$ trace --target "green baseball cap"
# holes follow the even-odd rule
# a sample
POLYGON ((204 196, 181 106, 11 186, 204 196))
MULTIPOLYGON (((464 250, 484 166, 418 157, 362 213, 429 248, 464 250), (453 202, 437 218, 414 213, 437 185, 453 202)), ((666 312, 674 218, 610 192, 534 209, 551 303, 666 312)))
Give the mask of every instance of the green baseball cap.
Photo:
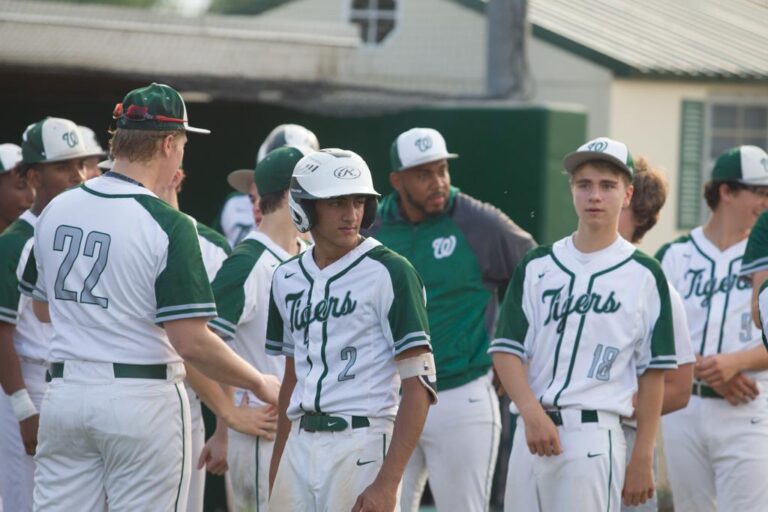
POLYGON ((3 144, 0 144, 0 174, 10 171, 22 160, 22 150, 18 145, 10 143, 3 144))
POLYGON ((264 195, 289 189, 293 172, 298 161, 311 151, 302 148, 290 146, 286 146, 274 150, 268 153, 257 165, 253 174, 256 186, 260 195, 264 195))
POLYGON ((42 163, 60 162, 77 158, 85 158, 89 155, 77 126, 74 122, 61 118, 49 117, 28 126, 22 137, 22 156, 24 165, 31 165, 42 163))
POLYGON ((729 149, 719 156, 713 168, 711 177, 712 181, 734 181, 749 185, 768 186, 768 154, 758 146, 744 145, 729 149))
POLYGON ((581 165, 587 162, 594 161, 606 161, 614 164, 629 175, 630 179, 633 179, 635 174, 633 158, 627 147, 624 143, 605 137, 600 137, 587 142, 579 147, 576 151, 569 153, 564 160, 564 166, 567 172, 571 174, 581 165))
POLYGON ((132 90, 125 97, 122 103, 117 103, 112 116, 117 120, 117 128, 121 129, 171 131, 181 130, 198 133, 209 134, 211 130, 189 127, 188 122, 186 107, 182 97, 177 91, 168 85, 153 83, 148 86, 132 90))

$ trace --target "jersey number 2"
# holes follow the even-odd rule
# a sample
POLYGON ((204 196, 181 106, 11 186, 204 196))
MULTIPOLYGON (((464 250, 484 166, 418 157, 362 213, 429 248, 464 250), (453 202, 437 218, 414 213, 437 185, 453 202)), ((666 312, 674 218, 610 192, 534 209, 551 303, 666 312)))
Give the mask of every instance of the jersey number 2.
POLYGON ((355 375, 349 373, 356 361, 356 348, 352 347, 346 347, 341 350, 341 360, 350 360, 345 367, 340 373, 338 377, 338 381, 341 382, 348 380, 354 379, 355 375))
MULTIPOLYGON (((69 239, 69 244, 64 258, 58 271, 54 286, 55 298, 59 300, 78 301, 78 292, 66 289, 65 281, 79 255, 83 237, 82 229, 71 226, 63 225, 58 227, 55 233, 53 250, 61 252, 65 250, 66 240, 69 239)), ((88 232, 82 254, 87 257, 93 258, 96 254, 96 244, 99 248, 98 255, 90 272, 83 283, 83 288, 80 293, 79 302, 86 304, 94 304, 104 308, 108 308, 108 299, 94 295, 93 290, 106 266, 111 238, 108 234, 96 231, 88 232)))

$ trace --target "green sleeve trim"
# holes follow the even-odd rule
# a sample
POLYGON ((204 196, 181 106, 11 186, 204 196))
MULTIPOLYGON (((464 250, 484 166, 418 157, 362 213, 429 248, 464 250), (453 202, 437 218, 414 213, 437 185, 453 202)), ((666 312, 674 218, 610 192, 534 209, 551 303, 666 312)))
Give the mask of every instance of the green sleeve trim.
POLYGON ((415 269, 405 258, 383 246, 379 246, 366 253, 369 257, 383 265, 389 274, 394 297, 388 313, 388 321, 394 342, 394 346, 396 354, 418 345, 430 346, 430 334, 426 306, 426 295, 423 281, 415 269))
POLYGON ((198 233, 201 237, 220 248, 228 255, 232 254, 232 250, 226 238, 218 232, 196 220, 198 233))
POLYGON ((284 339, 284 321, 281 315, 274 297, 275 292, 274 279, 270 294, 267 328, 266 333, 266 352, 271 355, 293 355, 293 346, 290 341, 284 339), (290 354, 287 353, 289 345, 290 347, 290 354))
POLYGON ((676 364, 673 324, 671 302, 667 279, 658 261, 640 251, 636 250, 632 257, 636 262, 649 270, 654 278, 660 301, 659 316, 654 324, 651 339, 651 365, 655 366, 654 361, 662 361, 666 359, 676 364))
POLYGON ((674 244, 679 244, 686 243, 691 240, 690 234, 686 234, 681 236, 676 239, 661 246, 655 254, 654 258, 659 262, 662 262, 665 256, 668 251, 674 244))
POLYGON ((224 262, 211 285, 215 299, 218 316, 212 323, 216 328, 234 336, 244 311, 245 303, 245 284, 259 259, 263 255, 265 248, 260 242, 253 240, 245 240, 236 247, 232 253, 224 262))
POLYGON ((488 352, 490 353, 497 352, 505 352, 517 355, 521 357, 525 357, 525 349, 522 343, 513 340, 502 338, 497 338, 491 342, 488 352))
POLYGON ((20 258, 26 243, 33 235, 33 229, 31 225, 22 219, 17 219, 5 230, 0 238, 0 312, 5 311, 1 319, 15 324, 20 300, 20 284, 17 273, 20 258), (13 322, 9 321, 11 317, 13 311, 13 322))
POLYGON ((165 267, 155 280, 155 294, 157 307, 156 318, 158 322, 190 317, 215 316, 215 303, 203 261, 195 227, 189 217, 173 208, 154 196, 142 195, 133 197, 155 220, 168 237, 167 259, 165 267))

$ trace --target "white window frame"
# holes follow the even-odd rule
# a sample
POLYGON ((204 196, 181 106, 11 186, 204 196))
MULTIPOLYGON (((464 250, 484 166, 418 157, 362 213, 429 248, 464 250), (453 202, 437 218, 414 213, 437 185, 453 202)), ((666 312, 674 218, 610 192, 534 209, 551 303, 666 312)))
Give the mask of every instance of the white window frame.
POLYGON ((364 48, 380 48, 388 44, 398 32, 400 24, 400 13, 404 0, 395 0, 395 6, 393 11, 382 11, 372 7, 373 3, 377 0, 367 0, 369 8, 365 9, 358 9, 352 7, 353 0, 347 0, 344 5, 346 6, 343 14, 347 22, 354 24, 353 16, 366 18, 369 22, 367 34, 361 34, 361 40, 364 48), (384 20, 393 21, 394 24, 392 30, 379 42, 375 41, 377 24, 377 20, 384 20))

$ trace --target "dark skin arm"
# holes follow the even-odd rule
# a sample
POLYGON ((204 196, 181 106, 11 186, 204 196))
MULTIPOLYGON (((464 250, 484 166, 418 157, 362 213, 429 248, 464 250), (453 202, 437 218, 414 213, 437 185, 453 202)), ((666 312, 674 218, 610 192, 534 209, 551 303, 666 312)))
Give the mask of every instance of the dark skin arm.
MULTIPOLYGON (((13 341, 14 325, 0 321, 0 383, 6 395, 11 395, 26 387, 22 376, 21 367, 13 341)), ((29 455, 34 455, 36 451, 38 426, 39 426, 39 413, 18 423, 25 452, 29 455)))

